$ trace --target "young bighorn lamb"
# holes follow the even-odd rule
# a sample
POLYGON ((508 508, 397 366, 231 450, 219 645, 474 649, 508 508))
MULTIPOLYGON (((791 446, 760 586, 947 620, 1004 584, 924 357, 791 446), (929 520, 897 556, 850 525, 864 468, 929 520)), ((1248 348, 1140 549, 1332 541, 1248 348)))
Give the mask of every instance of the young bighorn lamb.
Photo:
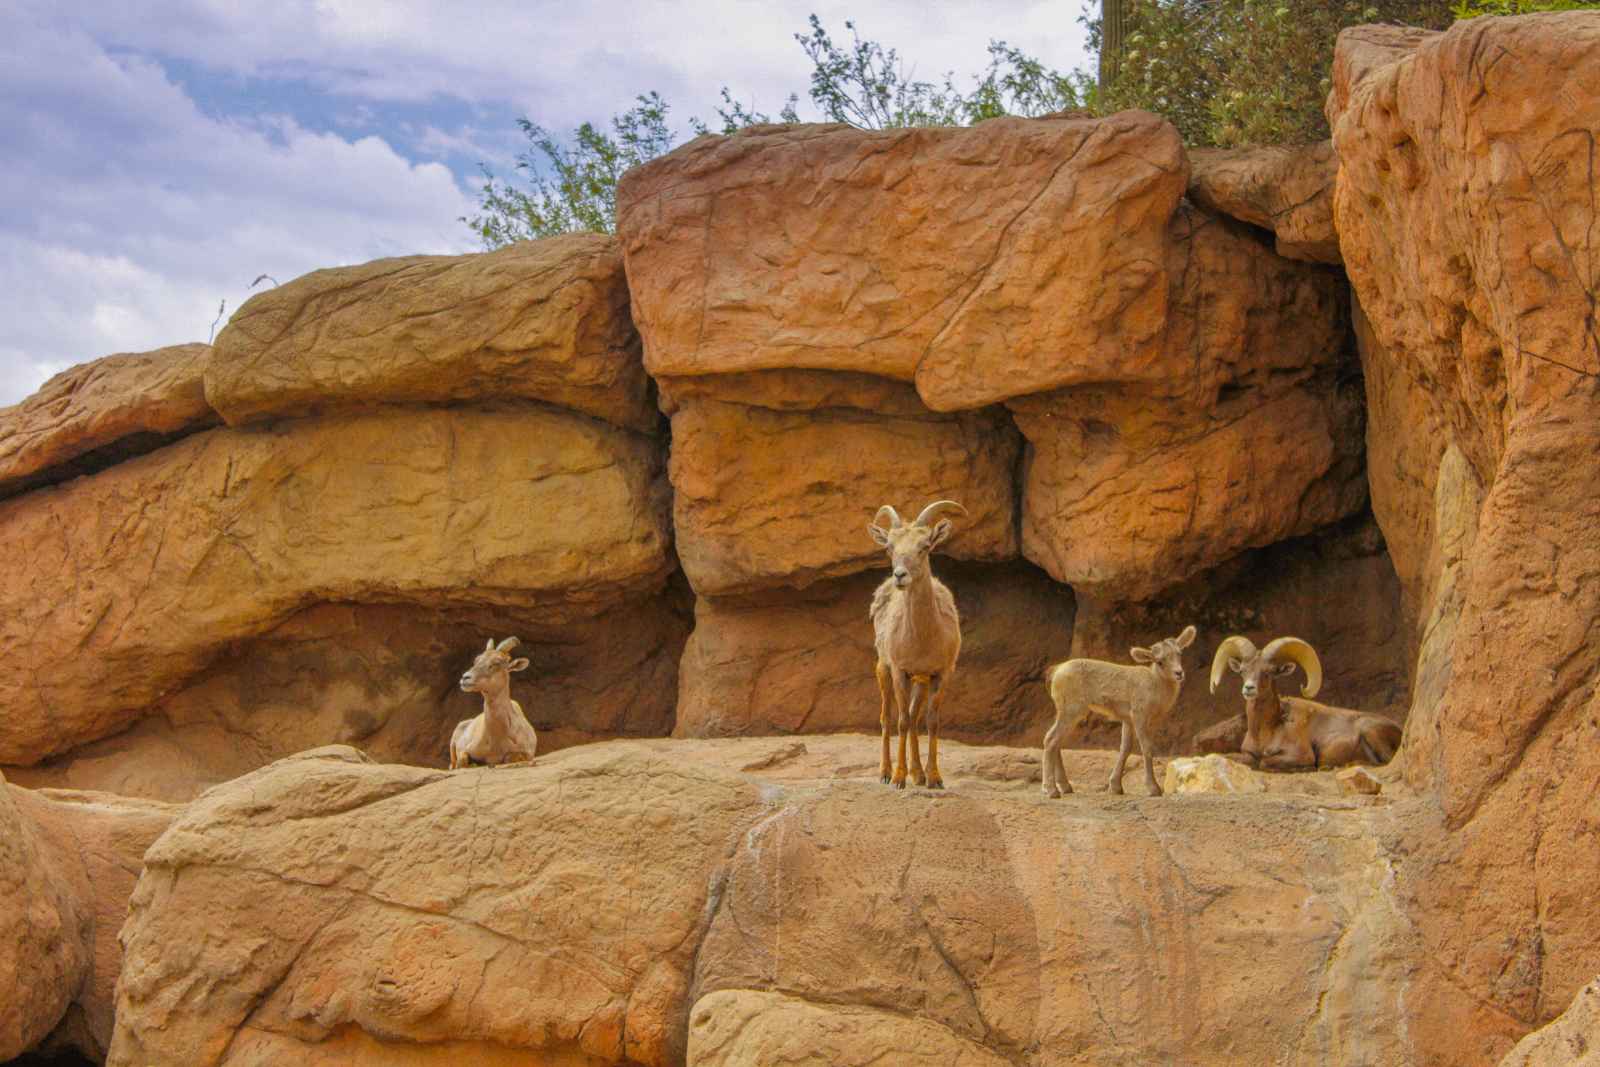
POLYGON ((876 675, 880 691, 881 781, 905 788, 908 735, 910 744, 910 774, 915 784, 937 789, 944 788, 937 758, 940 707, 960 650, 961 636, 958 612, 950 590, 931 574, 929 553, 948 538, 953 526, 949 519, 934 520, 946 512, 965 515, 966 509, 954 501, 942 500, 929 504, 911 524, 904 524, 893 506, 883 505, 867 529, 877 543, 888 550, 893 574, 876 589, 870 609, 877 653, 876 675), (891 690, 898 715, 899 754, 892 776, 890 769, 889 713, 891 690), (928 723, 929 749, 926 776, 921 765, 917 728, 925 714, 928 723), (887 514, 890 524, 887 529, 877 524, 887 514))
POLYGON ((450 769, 458 769, 472 764, 501 765, 530 762, 536 756, 537 736, 518 703, 510 698, 510 673, 525 670, 529 664, 528 658, 511 659, 510 653, 520 642, 514 635, 496 645, 492 638, 458 682, 463 692, 479 692, 483 697, 483 711, 472 719, 461 721, 454 730, 450 744, 450 769))
POLYGON ((1248 638, 1234 634, 1221 643, 1214 656, 1210 678, 1210 690, 1215 693, 1225 667, 1241 675, 1245 706, 1245 728, 1242 751, 1265 770, 1323 769, 1355 762, 1385 764, 1395 755, 1403 732, 1396 723, 1379 715, 1325 705, 1308 699, 1278 696, 1275 677, 1291 673, 1298 666, 1307 674, 1302 696, 1309 698, 1319 692, 1322 676, 1321 664, 1311 644, 1294 637, 1279 637, 1258 651, 1248 638))
POLYGON ((1196 639, 1196 626, 1189 625, 1175 638, 1164 639, 1147 648, 1131 648, 1131 656, 1140 667, 1076 658, 1059 664, 1047 671, 1047 683, 1057 712, 1055 721, 1045 735, 1042 759, 1042 790, 1047 799, 1073 792, 1059 751, 1066 733, 1089 711, 1121 723, 1120 751, 1107 788, 1110 793, 1123 794, 1122 779, 1133 736, 1137 735, 1150 794, 1158 796, 1163 793, 1154 776, 1147 731, 1154 721, 1167 715, 1175 703, 1184 677, 1180 653, 1196 639))

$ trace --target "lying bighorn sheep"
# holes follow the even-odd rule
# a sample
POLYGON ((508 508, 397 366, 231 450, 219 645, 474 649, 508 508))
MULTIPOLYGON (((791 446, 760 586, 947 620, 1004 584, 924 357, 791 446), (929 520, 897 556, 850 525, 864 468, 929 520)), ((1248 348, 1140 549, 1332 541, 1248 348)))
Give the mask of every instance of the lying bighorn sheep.
POLYGON ((1047 672, 1047 682, 1057 714, 1045 737, 1042 759, 1043 794, 1049 799, 1073 792, 1059 751, 1066 732, 1089 711, 1121 723, 1120 751, 1107 788, 1112 794, 1123 794, 1122 779, 1133 736, 1137 735, 1150 794, 1160 796, 1163 791, 1155 780, 1147 732, 1153 722, 1167 715, 1175 703, 1184 677, 1180 653, 1196 639, 1196 626, 1189 625, 1175 638, 1164 639, 1147 648, 1131 648, 1131 657, 1142 667, 1117 664, 1091 659, 1074 659, 1058 664, 1047 672))
POLYGON ((960 621, 952 592, 931 574, 929 553, 949 537, 953 525, 949 519, 933 520, 947 511, 965 515, 966 509, 953 501, 943 500, 929 504, 911 524, 904 524, 894 508, 884 504, 867 528, 875 541, 887 549, 894 571, 875 591, 870 610, 875 632, 882 740, 880 779, 899 788, 905 788, 908 733, 910 742, 910 774, 916 784, 943 789, 937 756, 940 706, 961 647, 960 621), (891 692, 898 711, 899 755, 891 778, 890 763, 889 716, 891 692), (921 762, 916 727, 925 713, 928 723, 929 751, 926 777, 921 762), (887 514, 890 524, 887 530, 877 524, 887 514))
POLYGON ((483 711, 472 719, 461 721, 454 730, 450 744, 450 769, 457 769, 473 763, 495 765, 532 761, 536 755, 537 735, 518 703, 510 698, 510 673, 524 670, 530 665, 527 658, 512 659, 509 652, 520 643, 517 637, 508 637, 497 646, 491 638, 458 683, 464 692, 479 692, 483 697, 483 711))
POLYGON ((1264 769, 1286 770, 1331 767, 1356 762, 1382 764, 1391 760, 1401 741, 1401 727, 1379 715, 1325 705, 1308 699, 1278 696, 1275 679, 1300 667, 1307 674, 1302 696, 1309 698, 1319 692, 1322 676, 1320 661, 1311 645, 1295 637, 1279 637, 1258 651, 1248 638, 1236 634, 1225 639, 1214 654, 1209 689, 1215 693, 1225 667, 1241 674, 1246 711, 1242 751, 1264 769))

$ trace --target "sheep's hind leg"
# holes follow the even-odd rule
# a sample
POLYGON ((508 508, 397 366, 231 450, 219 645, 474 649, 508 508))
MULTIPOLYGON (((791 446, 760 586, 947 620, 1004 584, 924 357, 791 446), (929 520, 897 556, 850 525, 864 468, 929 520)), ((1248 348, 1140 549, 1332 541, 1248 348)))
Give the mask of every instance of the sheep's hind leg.
POLYGON ((1069 720, 1066 713, 1059 711, 1055 721, 1046 733, 1042 751, 1042 793, 1047 798, 1058 798, 1065 794, 1071 794, 1073 790, 1066 774, 1060 748, 1066 731, 1075 719, 1069 720))
POLYGON ((1130 752, 1133 736, 1133 729, 1129 723, 1123 722, 1121 726, 1121 732, 1119 753, 1108 784, 1108 792, 1115 795, 1120 795, 1124 792, 1122 782, 1126 761, 1130 752))
POLYGON ((880 764, 880 781, 884 784, 891 783, 891 749, 890 736, 891 724, 890 713, 893 702, 893 688, 891 680, 891 669, 880 659, 876 665, 875 672, 880 694, 881 755, 880 764))

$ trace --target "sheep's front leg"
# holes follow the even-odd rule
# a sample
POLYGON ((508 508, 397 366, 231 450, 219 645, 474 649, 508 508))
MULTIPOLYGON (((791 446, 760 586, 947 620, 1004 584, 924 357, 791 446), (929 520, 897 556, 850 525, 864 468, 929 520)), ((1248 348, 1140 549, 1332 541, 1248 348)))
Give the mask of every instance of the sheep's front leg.
POLYGON ((930 683, 927 676, 918 676, 912 680, 910 691, 910 777, 918 787, 926 784, 927 778, 922 764, 920 751, 919 728, 928 710, 930 683))
POLYGON ((897 725, 898 747, 896 765, 891 780, 893 786, 898 789, 905 789, 907 758, 907 737, 909 725, 909 716, 907 710, 907 682, 905 673, 894 667, 892 671, 892 680, 897 711, 897 725))
POLYGON ((1108 792, 1115 795, 1122 795, 1124 791, 1122 784, 1126 760, 1129 754, 1133 738, 1133 730, 1129 723, 1123 722, 1121 726, 1120 745, 1118 758, 1112 772, 1108 786, 1108 792))
POLYGON ((1046 798, 1057 798, 1074 792, 1066 775, 1060 752, 1060 748, 1066 727, 1064 714, 1058 712, 1056 720, 1046 733, 1041 754, 1042 792, 1046 798))
POLYGON ((1139 745, 1149 792, 1152 796, 1161 796, 1163 792, 1154 775, 1151 747, 1148 743, 1146 731, 1144 725, 1136 720, 1135 725, 1135 731, 1139 745))
POLYGON ((932 681, 932 691, 928 698, 928 710, 927 715, 929 752, 927 767, 927 787, 935 789, 943 789, 944 785, 938 765, 938 737, 943 696, 946 680, 944 675, 936 675, 932 681))
POLYGON ((890 668, 881 659, 877 662, 875 670, 880 696, 881 757, 880 762, 880 781, 884 784, 889 784, 891 780, 891 753, 890 736, 891 724, 890 713, 893 696, 893 688, 890 668))

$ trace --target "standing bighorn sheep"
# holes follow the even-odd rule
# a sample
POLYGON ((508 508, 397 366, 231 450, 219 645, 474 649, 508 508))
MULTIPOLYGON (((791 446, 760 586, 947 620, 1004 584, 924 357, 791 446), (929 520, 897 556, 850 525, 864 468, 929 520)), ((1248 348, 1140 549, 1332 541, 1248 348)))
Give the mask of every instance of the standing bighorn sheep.
POLYGON ((1265 770, 1319 769, 1355 762, 1382 764, 1391 760, 1401 741, 1402 729, 1393 721, 1378 715, 1325 705, 1309 699, 1278 696, 1275 679, 1300 667, 1306 675, 1303 697, 1313 697, 1320 689, 1323 668, 1311 644, 1294 637, 1279 637, 1258 651, 1248 638, 1235 634, 1225 639, 1214 654, 1209 689, 1215 693, 1225 667, 1241 675, 1245 703, 1245 729, 1242 751, 1265 770))
POLYGON ((880 691, 881 781, 904 789, 907 775, 907 742, 909 734, 911 776, 916 785, 944 788, 938 765, 939 716, 945 689, 954 670, 961 644, 959 615, 951 591, 931 574, 929 553, 949 537, 953 525, 948 518, 932 522, 946 511, 966 515, 966 509, 953 501, 943 500, 929 504, 911 524, 904 524, 893 506, 883 505, 867 528, 875 541, 888 550, 893 574, 876 589, 870 609, 877 653, 876 676, 880 691), (891 777, 890 763, 889 716, 891 693, 898 712, 898 758, 891 777), (924 714, 928 720, 929 750, 926 776, 921 763, 917 727, 924 714), (877 523, 887 514, 890 524, 886 530, 877 523))
POLYGON ((458 682, 462 691, 481 693, 484 710, 472 719, 461 721, 454 730, 450 744, 450 769, 456 769, 476 763, 490 765, 530 762, 536 756, 537 736, 518 703, 510 698, 510 673, 525 670, 529 664, 528 658, 511 659, 510 652, 520 643, 517 637, 508 637, 497 646, 492 638, 458 682))
POLYGON ((1122 779, 1133 736, 1137 736, 1150 794, 1158 796, 1163 793, 1154 776, 1148 736, 1151 724, 1167 715, 1175 703, 1184 677, 1180 654, 1196 639, 1196 626, 1188 626, 1175 638, 1164 639, 1147 648, 1131 648, 1131 656, 1139 666, 1117 664, 1091 659, 1073 659, 1059 664, 1047 671, 1047 682, 1057 715, 1046 734, 1042 756, 1042 790, 1047 799, 1073 792, 1059 752, 1066 732, 1090 712, 1121 723, 1120 751, 1107 788, 1113 794, 1123 794, 1122 779))

